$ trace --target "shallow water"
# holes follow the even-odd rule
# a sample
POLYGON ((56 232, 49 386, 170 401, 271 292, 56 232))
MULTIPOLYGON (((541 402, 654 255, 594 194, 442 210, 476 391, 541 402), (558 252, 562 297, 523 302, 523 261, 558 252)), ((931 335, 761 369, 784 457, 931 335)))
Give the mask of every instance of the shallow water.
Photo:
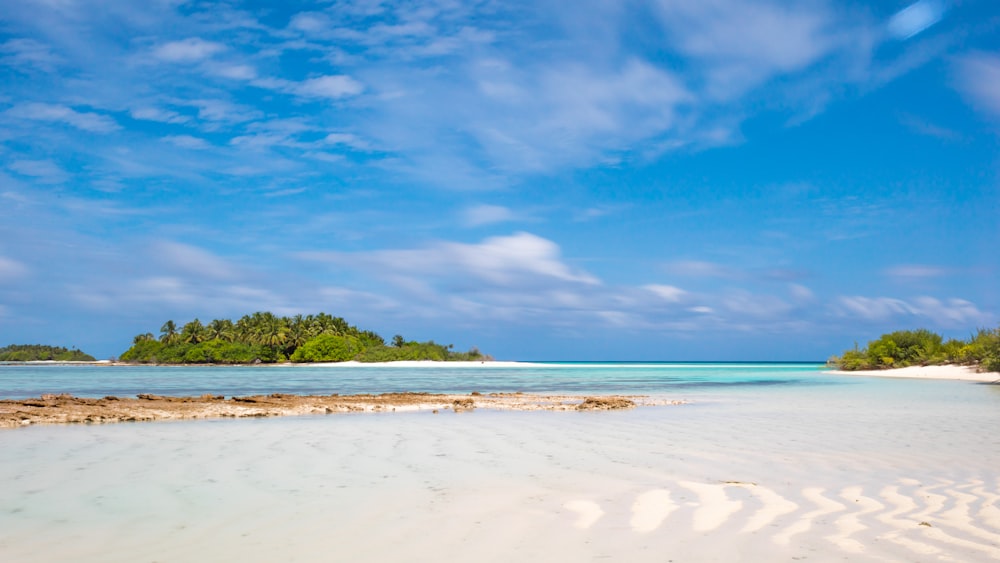
POLYGON ((269 393, 324 394, 346 394, 418 391, 442 393, 497 392, 640 394, 671 392, 682 389, 702 389, 765 386, 836 384, 838 379, 820 377, 822 364, 638 364, 618 363, 598 364, 573 363, 544 365, 532 364, 522 367, 467 367, 446 364, 414 368, 387 365, 322 367, 304 366, 218 367, 0 365, 0 398, 36 397, 44 393, 70 393, 81 397, 122 396, 149 393, 178 396, 211 393, 229 396, 269 393))
MULTIPOLYGON (((370 414, 251 420, 194 421, 83 426, 41 426, 0 433, 0 561, 189 561, 193 560, 300 561, 509 561, 515 558, 528 561, 996 561, 1000 555, 1000 387, 958 382, 835 377, 809 371, 820 383, 682 387, 657 391, 693 404, 615 412, 502 412, 370 414)), ((807 373, 755 373, 728 378, 802 380, 807 373)))

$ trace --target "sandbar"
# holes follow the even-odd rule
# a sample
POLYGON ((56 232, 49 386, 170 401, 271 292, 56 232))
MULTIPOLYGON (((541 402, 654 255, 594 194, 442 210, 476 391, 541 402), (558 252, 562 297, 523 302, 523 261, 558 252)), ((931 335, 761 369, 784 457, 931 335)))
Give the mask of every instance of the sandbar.
POLYGON ((433 411, 467 412, 479 408, 498 410, 534 411, 609 410, 628 409, 640 406, 679 405, 685 401, 658 399, 642 396, 597 396, 539 395, 522 393, 456 394, 398 393, 351 395, 299 395, 278 393, 274 394, 224 398, 223 396, 175 397, 139 393, 136 398, 105 397, 101 398, 83 398, 65 394, 46 394, 38 398, 0 400, 0 428, 13 428, 38 424, 106 423, 215 418, 251 418, 362 412, 433 411))

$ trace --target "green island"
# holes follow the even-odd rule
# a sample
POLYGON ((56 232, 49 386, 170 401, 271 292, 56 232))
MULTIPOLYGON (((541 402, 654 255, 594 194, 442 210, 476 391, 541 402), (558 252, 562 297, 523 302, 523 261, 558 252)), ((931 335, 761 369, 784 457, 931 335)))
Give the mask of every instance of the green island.
POLYGON ((170 320, 163 324, 158 338, 149 332, 135 336, 132 346, 119 357, 121 362, 164 364, 241 364, 290 362, 299 363, 356 361, 361 362, 385 362, 415 360, 450 361, 479 361, 492 359, 474 347, 466 352, 455 352, 452 345, 444 345, 429 341, 424 342, 408 341, 400 335, 394 336, 390 345, 376 332, 360 329, 341 318, 322 313, 314 315, 286 317, 267 312, 257 312, 234 321, 227 319, 215 319, 205 325, 197 318, 181 326, 170 320))
POLYGON ((94 357, 76 349, 68 349, 63 347, 35 344, 29 345, 10 345, 0 349, 0 362, 56 361, 60 362, 79 361, 95 361, 94 357))
POLYGON ((877 370, 915 366, 955 364, 975 366, 981 371, 1000 372, 1000 328, 992 329, 980 328, 966 340, 952 339, 945 341, 941 335, 925 329, 897 331, 885 334, 875 340, 870 341, 865 348, 855 347, 829 359, 827 365, 844 371, 877 370))

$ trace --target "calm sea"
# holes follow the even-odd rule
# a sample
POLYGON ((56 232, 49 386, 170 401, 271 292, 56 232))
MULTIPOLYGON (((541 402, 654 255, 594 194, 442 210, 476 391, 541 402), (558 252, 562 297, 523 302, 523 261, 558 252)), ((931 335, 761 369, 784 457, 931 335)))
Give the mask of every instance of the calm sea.
POLYGON ((0 398, 25 398, 47 393, 69 393, 80 397, 125 396, 148 393, 176 396, 205 394, 242 395, 280 393, 313 394, 350 394, 412 391, 437 393, 510 392, 586 394, 675 394, 679 392, 705 394, 749 388, 846 384, 851 380, 823 375, 823 365, 818 363, 546 363, 512 367, 508 365, 473 367, 442 365, 414 367, 394 366, 334 366, 201 367, 42 365, 0 365, 0 398))

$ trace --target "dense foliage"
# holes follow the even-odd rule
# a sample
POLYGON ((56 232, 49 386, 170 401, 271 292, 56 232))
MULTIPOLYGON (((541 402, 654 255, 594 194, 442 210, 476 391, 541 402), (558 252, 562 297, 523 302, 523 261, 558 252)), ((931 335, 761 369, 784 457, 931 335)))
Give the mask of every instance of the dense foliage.
POLYGON ((45 345, 11 345, 0 349, 0 361, 95 361, 95 358, 79 350, 45 345))
POLYGON ((885 334, 879 338, 868 343, 867 347, 860 349, 855 345, 854 349, 845 351, 841 356, 830 357, 828 364, 844 370, 887 369, 917 365, 960 364, 977 366, 984 371, 1000 371, 1000 328, 995 329, 980 329, 967 340, 951 339, 945 341, 942 336, 924 329, 898 331, 885 334))
POLYGON ((197 318, 180 327, 171 320, 162 325, 159 338, 150 333, 137 335, 129 349, 120 356, 121 361, 138 363, 183 364, 187 363, 234 364, 291 362, 339 362, 351 360, 374 362, 406 360, 435 360, 444 361, 489 359, 474 348, 466 353, 453 353, 451 345, 445 346, 430 342, 407 341, 400 335, 395 335, 391 346, 387 346, 385 340, 374 332, 360 329, 341 318, 322 313, 308 316, 280 317, 268 312, 258 312, 235 321, 219 319, 204 324, 197 318))

